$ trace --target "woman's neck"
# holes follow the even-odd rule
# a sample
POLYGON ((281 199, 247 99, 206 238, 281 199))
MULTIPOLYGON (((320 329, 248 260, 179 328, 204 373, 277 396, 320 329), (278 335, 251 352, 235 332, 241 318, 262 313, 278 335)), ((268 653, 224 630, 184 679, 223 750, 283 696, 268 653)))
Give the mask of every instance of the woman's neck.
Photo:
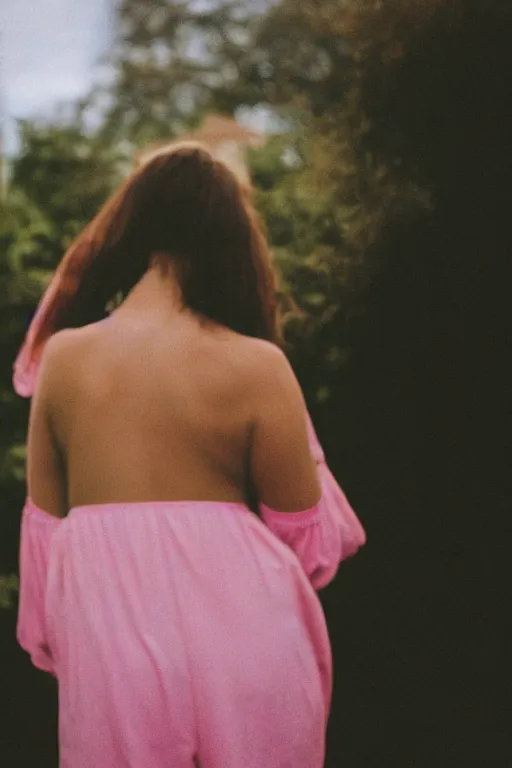
POLYGON ((164 271, 159 265, 157 259, 153 258, 147 271, 129 293, 115 313, 119 315, 143 315, 147 319, 170 319, 187 313, 183 306, 180 287, 171 265, 164 271))
POLYGON ((155 255, 151 260, 148 270, 130 292, 113 314, 120 320, 126 320, 137 326, 162 326, 170 323, 174 328, 178 327, 192 329, 207 329, 216 333, 226 331, 225 327, 212 320, 198 314, 183 304, 181 289, 172 262, 165 256, 155 255))

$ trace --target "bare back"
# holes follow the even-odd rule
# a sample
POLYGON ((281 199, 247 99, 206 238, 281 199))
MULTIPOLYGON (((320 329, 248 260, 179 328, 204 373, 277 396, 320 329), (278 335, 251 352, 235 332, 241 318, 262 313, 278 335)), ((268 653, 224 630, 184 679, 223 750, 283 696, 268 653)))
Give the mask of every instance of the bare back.
POLYGON ((99 503, 158 500, 218 500, 246 502, 251 421, 247 372, 252 340, 225 329, 212 330, 201 328, 197 321, 181 318, 172 324, 158 326, 138 325, 114 315, 111 319, 75 331, 53 402, 52 417, 55 433, 65 458, 69 507, 99 503))

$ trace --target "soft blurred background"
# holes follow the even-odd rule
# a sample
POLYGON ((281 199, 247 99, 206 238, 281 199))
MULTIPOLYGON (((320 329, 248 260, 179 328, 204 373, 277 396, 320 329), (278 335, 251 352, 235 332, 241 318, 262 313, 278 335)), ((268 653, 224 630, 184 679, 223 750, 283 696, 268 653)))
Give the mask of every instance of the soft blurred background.
POLYGON ((510 236, 512 8, 500 0, 42 0, 1 0, 0 9, 0 681, 0 766, 57 767, 56 684, 34 668, 15 642, 19 524, 25 492, 24 464, 28 403, 13 395, 12 364, 40 295, 67 246, 137 160, 161 145, 190 134, 208 143, 246 179, 251 179, 275 255, 288 287, 306 316, 287 325, 287 348, 331 466, 368 530, 368 545, 321 594, 333 644, 335 688, 328 738, 327 768, 507 768, 505 717, 501 702, 506 537, 511 513, 510 236))

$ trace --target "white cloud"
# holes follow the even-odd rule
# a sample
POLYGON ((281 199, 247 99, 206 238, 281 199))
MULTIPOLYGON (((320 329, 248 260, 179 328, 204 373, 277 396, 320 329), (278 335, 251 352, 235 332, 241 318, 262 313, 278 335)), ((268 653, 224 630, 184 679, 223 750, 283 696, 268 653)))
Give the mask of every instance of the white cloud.
POLYGON ((109 11, 112 5, 111 0, 0 0, 0 56, 3 108, 7 115, 9 145, 13 140, 13 119, 49 112, 60 102, 76 99, 87 93, 93 81, 94 66, 108 44, 111 26, 109 11))

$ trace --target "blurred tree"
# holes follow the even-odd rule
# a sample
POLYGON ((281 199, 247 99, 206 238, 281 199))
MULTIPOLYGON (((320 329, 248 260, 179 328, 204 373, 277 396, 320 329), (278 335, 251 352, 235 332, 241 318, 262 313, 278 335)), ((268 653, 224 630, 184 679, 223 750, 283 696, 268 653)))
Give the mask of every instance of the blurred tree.
POLYGON ((8 199, 0 209, 0 446, 0 497, 3 501, 0 530, 0 571, 14 572, 17 566, 17 539, 19 532, 19 504, 22 498, 20 491, 25 477, 25 446, 28 403, 15 395, 12 385, 12 364, 33 310, 50 274, 44 267, 44 256, 39 265, 35 260, 28 269, 24 270, 24 259, 40 249, 44 252, 52 234, 51 226, 20 190, 11 189, 8 199))
POLYGON ((13 574, 7 576, 0 575, 0 610, 5 609, 12 609, 12 593, 17 594, 19 587, 18 578, 13 574))
POLYGON ((353 64, 346 38, 338 34, 336 28, 329 26, 334 10, 338 12, 348 4, 342 0, 281 0, 271 4, 256 28, 252 50, 244 59, 242 67, 243 76, 252 82, 260 95, 260 100, 278 108, 288 108, 304 109, 306 114, 320 115, 335 103, 339 103, 348 90, 349 78, 353 64))
POLYGON ((21 133, 21 150, 14 163, 10 193, 3 208, 0 223, 0 272, 3 288, 0 298, 0 311, 2 318, 0 329, 0 395, 2 402, 14 406, 5 410, 0 433, 0 472, 14 472, 16 477, 20 476, 23 451, 24 434, 20 432, 19 400, 12 392, 12 363, 32 313, 59 260, 75 236, 94 215, 110 191, 117 176, 112 154, 86 135, 79 124, 59 125, 24 122, 21 133))
POLYGON ((354 410, 349 407, 345 383, 352 353, 349 329, 353 318, 365 310, 357 286, 358 264, 363 256, 355 249, 348 247, 344 241, 339 209, 333 202, 333 191, 327 183, 322 187, 317 182, 311 160, 314 153, 319 151, 315 134, 305 132, 302 124, 297 124, 296 130, 279 136, 270 137, 265 147, 251 153, 251 167, 256 203, 267 225, 269 239, 286 288, 294 298, 303 314, 290 316, 285 328, 286 350, 304 392, 305 397, 333 469, 338 472, 342 469, 343 483, 351 489, 351 464, 346 455, 357 452, 362 437, 358 431, 354 410), (330 429, 335 419, 339 430, 330 429), (338 439, 341 432, 345 439, 338 439))
POLYGON ((510 527, 510 304, 510 230, 508 220, 512 124, 510 83, 512 8, 501 0, 415 0, 328 2, 310 17, 311 29, 345 38, 353 59, 348 90, 316 116, 309 177, 320 193, 327 187, 338 213, 344 242, 361 255, 354 263, 363 312, 351 323, 347 341, 352 356, 335 389, 339 399, 328 426, 348 444, 344 460, 369 537, 368 555, 354 564, 365 599, 329 626, 354 664, 339 673, 345 697, 343 751, 348 765, 387 765, 504 764, 504 729, 498 734, 500 672, 496 660, 501 650, 500 625, 509 602, 500 596, 504 582, 505 539, 510 527), (354 735, 377 718, 364 747, 354 735))
MULTIPOLYGON (((59 260, 74 237, 93 216, 110 191, 118 176, 116 156, 93 137, 88 137, 78 122, 65 125, 29 122, 22 124, 20 153, 13 163, 12 180, 7 199, 0 210, 0 496, 6 506, 18 507, 24 493, 26 432, 29 402, 16 396, 12 387, 12 365, 36 306, 59 260)), ((18 515, 4 514, 0 531, 0 569, 15 570, 17 549, 13 544, 18 534, 19 520, 18 515)))
POLYGON ((248 79, 240 76, 240 64, 251 49, 255 30, 260 16, 272 0, 186 0, 148 0, 142 3, 137 0, 122 0, 117 10, 117 37, 115 47, 106 62, 114 73, 110 83, 97 88, 92 95, 89 107, 99 106, 105 116, 103 132, 111 141, 128 140, 138 146, 171 137, 196 126, 208 110, 231 114, 241 104, 254 104, 260 100, 260 95, 248 79))
POLYGON ((119 164, 121 157, 120 153, 106 144, 98 134, 87 133, 79 115, 66 124, 43 121, 24 121, 20 123, 21 150, 14 163, 12 178, 14 189, 20 190, 51 224, 55 235, 54 241, 57 250, 47 266, 54 268, 62 253, 87 222, 94 216, 119 178, 121 171, 119 164))
POLYGON ((0 402, 2 410, 0 425, 0 485, 5 482, 24 479, 24 455, 26 403, 17 398, 12 388, 12 363, 28 323, 29 318, 51 274, 51 269, 55 262, 56 238, 53 226, 19 188, 12 187, 7 201, 2 207, 0 219, 0 279, 2 286, 0 297, 0 402))
POLYGON ((315 0, 180 0, 122 0, 117 9, 117 36, 113 52, 105 59, 111 74, 107 84, 99 86, 91 96, 88 108, 99 109, 105 116, 103 130, 113 140, 128 140, 139 145, 174 136, 197 125, 206 112, 216 111, 231 114, 241 107, 265 106, 295 122, 310 113, 321 114, 346 91, 352 60, 345 40, 318 20, 328 21, 334 10, 344 5, 341 0, 319 3, 315 0))

